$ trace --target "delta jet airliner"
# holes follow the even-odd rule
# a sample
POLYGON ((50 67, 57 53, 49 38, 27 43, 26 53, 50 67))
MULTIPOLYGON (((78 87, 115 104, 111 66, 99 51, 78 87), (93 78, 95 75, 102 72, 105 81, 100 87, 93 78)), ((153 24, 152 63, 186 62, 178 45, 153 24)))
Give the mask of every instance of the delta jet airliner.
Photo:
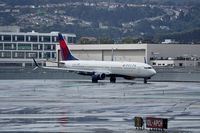
MULTIPOLYGON (((62 61, 58 62, 64 65, 62 68, 57 67, 57 68, 48 67, 44 67, 42 68, 53 69, 58 69, 66 70, 70 72, 75 72, 82 75, 87 75, 91 76, 92 82, 97 84, 98 80, 103 80, 107 77, 110 77, 110 81, 111 83, 115 83, 116 81, 116 77, 122 77, 129 80, 137 78, 142 78, 144 79, 144 83, 147 83, 147 80, 151 78, 152 76, 156 74, 156 71, 149 65, 145 63, 133 62, 129 62, 109 61, 96 61, 84 60, 80 60, 73 56, 70 50, 67 45, 66 41, 63 37, 61 33, 58 33, 58 37, 61 51, 62 59, 62 61)), ((38 66, 36 61, 34 59, 35 64, 38 66)))

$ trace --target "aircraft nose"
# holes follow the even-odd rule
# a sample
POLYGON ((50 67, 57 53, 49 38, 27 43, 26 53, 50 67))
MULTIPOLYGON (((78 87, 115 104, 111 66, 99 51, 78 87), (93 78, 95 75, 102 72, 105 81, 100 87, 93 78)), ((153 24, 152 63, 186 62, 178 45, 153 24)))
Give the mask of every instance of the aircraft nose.
POLYGON ((152 76, 156 74, 156 73, 155 69, 152 69, 152 76))

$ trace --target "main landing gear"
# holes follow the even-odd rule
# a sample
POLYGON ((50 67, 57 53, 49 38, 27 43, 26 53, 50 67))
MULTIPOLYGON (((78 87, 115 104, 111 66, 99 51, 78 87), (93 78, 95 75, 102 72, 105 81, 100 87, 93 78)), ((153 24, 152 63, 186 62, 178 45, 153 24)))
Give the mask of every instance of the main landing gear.
POLYGON ((98 79, 96 75, 92 75, 92 83, 98 83, 98 79))
MULTIPOLYGON (((92 83, 98 83, 99 78, 95 75, 92 75, 92 83)), ((115 76, 111 76, 110 79, 110 83, 116 83, 116 77, 115 76)))
POLYGON ((110 83, 116 83, 116 77, 112 76, 110 78, 110 83))

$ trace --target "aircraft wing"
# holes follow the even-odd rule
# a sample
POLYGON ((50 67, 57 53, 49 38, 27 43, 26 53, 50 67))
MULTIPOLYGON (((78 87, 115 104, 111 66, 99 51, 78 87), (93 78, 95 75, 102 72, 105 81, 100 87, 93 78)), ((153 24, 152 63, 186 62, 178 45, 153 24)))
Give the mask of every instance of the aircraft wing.
POLYGON ((76 69, 72 69, 74 70, 69 70, 75 72, 79 74, 88 75, 99 74, 103 74, 104 72, 105 75, 109 75, 112 73, 110 71, 104 70, 84 70, 76 69))
POLYGON ((91 75, 95 73, 96 74, 100 74, 104 73, 105 75, 109 75, 112 73, 110 71, 104 70, 97 70, 83 69, 75 69, 63 67, 41 67, 45 69, 60 70, 64 70, 68 72, 72 72, 84 75, 91 75))
MULTIPOLYGON (((35 64, 36 67, 32 70, 35 70, 39 68, 47 69, 56 70, 64 70, 68 72, 72 72, 84 75, 88 75, 99 74, 105 73, 103 74, 108 75, 112 74, 110 71, 102 69, 95 69, 97 70, 89 69, 78 69, 74 68, 60 67, 51 66, 53 67, 48 66, 50 67, 39 66, 37 62, 36 62, 34 58, 33 59, 33 60, 35 64)), ((60 62, 58 63, 62 64, 64 63, 60 62)))

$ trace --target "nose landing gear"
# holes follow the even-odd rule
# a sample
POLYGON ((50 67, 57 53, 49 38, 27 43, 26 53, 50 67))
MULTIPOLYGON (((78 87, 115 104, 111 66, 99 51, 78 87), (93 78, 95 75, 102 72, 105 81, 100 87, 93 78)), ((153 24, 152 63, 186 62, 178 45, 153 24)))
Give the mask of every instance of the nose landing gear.
POLYGON ((147 84, 147 80, 152 78, 149 77, 148 78, 144 78, 144 84, 147 84))
POLYGON ((144 78, 144 84, 147 84, 147 80, 148 79, 144 78))

